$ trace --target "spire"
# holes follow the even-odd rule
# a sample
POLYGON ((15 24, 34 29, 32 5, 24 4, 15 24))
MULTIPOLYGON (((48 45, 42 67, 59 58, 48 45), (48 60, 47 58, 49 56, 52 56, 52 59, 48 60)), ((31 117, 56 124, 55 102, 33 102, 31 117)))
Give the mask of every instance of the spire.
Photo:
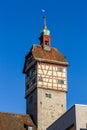
POLYGON ((50 36, 50 30, 47 28, 46 23, 46 16, 42 17, 44 18, 44 26, 41 32, 41 35, 45 35, 50 36))
POLYGON ((41 31, 39 41, 40 39, 40 45, 42 45, 44 49, 45 50, 50 51, 51 47, 50 49, 50 39, 51 41, 50 30, 47 28, 46 23, 46 16, 42 17, 44 18, 44 25, 42 30, 41 31))

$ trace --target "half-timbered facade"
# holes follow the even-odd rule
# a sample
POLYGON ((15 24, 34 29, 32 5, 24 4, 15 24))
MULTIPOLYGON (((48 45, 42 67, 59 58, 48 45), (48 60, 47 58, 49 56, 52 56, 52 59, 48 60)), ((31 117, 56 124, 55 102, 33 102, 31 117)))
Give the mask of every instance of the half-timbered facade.
POLYGON ((65 57, 55 48, 51 47, 50 40, 51 40, 50 31, 47 29, 46 24, 46 19, 44 16, 44 26, 41 32, 40 38, 40 45, 33 45, 30 51, 27 55, 25 59, 25 63, 23 71, 24 74, 25 72, 26 78, 26 89, 25 93, 26 103, 26 112, 31 115, 31 116, 33 120, 37 126, 38 130, 46 130, 47 127, 51 124, 66 111, 66 101, 67 83, 67 70, 68 62, 67 62, 65 57))
POLYGON ((67 78, 66 74, 67 76, 66 72, 67 74, 66 69, 66 67, 64 66, 58 65, 47 63, 41 63, 41 62, 37 64, 38 68, 37 75, 38 79, 38 83, 37 81, 38 85, 37 86, 42 88, 46 88, 50 89, 55 90, 67 91, 67 81, 66 76, 67 78))

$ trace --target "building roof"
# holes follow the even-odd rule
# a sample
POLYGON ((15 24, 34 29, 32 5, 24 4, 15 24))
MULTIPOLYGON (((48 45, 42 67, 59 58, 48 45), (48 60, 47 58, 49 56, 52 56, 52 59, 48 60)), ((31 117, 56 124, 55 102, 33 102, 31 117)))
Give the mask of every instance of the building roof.
POLYGON ((29 126, 33 127, 33 130, 36 130, 36 128, 34 124, 29 115, 18 114, 6 113, 0 112, 0 130, 27 130, 28 125, 29 126))
POLYGON ((26 64, 28 58, 32 55, 35 60, 38 61, 46 62, 51 63, 62 65, 68 66, 68 63, 66 59, 62 54, 63 53, 59 53, 61 52, 55 48, 51 48, 51 50, 49 51, 44 50, 43 47, 44 46, 38 45, 33 45, 33 46, 30 51, 27 55, 25 61, 24 69, 23 72, 25 72, 25 68, 26 64))

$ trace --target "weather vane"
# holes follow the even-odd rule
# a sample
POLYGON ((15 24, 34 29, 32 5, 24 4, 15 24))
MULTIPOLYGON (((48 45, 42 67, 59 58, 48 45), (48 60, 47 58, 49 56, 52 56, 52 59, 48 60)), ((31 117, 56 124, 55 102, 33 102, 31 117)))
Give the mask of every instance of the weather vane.
POLYGON ((43 14, 45 11, 43 8, 42 10, 43 14))
POLYGON ((46 12, 45 9, 42 9, 42 14, 43 12, 44 16, 46 16, 45 13, 46 12))

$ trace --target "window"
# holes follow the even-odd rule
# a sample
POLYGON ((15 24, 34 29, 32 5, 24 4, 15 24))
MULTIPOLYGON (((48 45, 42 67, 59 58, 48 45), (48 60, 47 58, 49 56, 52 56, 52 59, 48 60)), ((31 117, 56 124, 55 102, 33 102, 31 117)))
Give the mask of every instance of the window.
POLYGON ((45 43, 45 45, 49 45, 49 41, 46 40, 45 43))
POLYGON ((59 85, 60 84, 64 84, 64 80, 58 80, 59 85))
POLYGON ((52 95, 50 94, 46 94, 48 93, 44 94, 47 96, 45 97, 52 98, 52 95))
POLYGON ((63 72, 63 68, 58 68, 58 72, 63 72))
POLYGON ((50 98, 53 96, 50 94, 47 96, 50 98))
POLYGON ((28 126, 27 124, 24 124, 24 128, 27 130, 32 130, 32 126, 28 126))
POLYGON ((31 78, 33 74, 33 70, 31 69, 29 72, 29 77, 31 78))
POLYGON ((26 74, 27 77, 31 77, 32 76, 32 72, 33 71, 29 70, 28 71, 26 74))
POLYGON ((32 130, 32 127, 28 126, 28 130, 32 130))

